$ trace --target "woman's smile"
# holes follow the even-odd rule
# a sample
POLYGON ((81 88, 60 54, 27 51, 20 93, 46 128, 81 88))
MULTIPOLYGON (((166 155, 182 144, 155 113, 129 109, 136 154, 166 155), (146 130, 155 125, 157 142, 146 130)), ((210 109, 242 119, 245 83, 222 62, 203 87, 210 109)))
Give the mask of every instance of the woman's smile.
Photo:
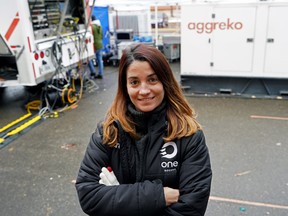
POLYGON ((154 99, 156 97, 149 97, 147 98, 140 98, 137 100, 144 101, 149 101, 154 99))

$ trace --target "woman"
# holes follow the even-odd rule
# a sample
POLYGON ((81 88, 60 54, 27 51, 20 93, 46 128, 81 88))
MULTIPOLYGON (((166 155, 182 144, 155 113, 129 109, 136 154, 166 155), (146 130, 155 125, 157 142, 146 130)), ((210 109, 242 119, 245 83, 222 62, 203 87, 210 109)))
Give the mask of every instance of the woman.
POLYGON ((77 179, 76 186, 81 206, 84 212, 90 215, 144 215, 149 216, 158 215, 204 215, 207 206, 210 190, 212 174, 208 150, 200 124, 196 121, 194 110, 190 107, 183 94, 164 55, 154 47, 140 44, 126 48, 123 53, 119 67, 118 88, 116 96, 102 123, 98 124, 96 131, 92 136, 81 165, 77 179))

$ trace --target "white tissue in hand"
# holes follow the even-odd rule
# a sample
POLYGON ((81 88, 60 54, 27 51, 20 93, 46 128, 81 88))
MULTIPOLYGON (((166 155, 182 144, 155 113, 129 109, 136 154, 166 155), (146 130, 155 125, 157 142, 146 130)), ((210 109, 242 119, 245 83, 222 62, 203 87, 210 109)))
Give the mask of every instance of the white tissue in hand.
POLYGON ((115 185, 119 185, 119 183, 113 171, 109 172, 109 170, 105 167, 104 167, 100 170, 102 171, 99 176, 100 176, 100 180, 99 183, 102 184, 106 185, 107 186, 115 185))

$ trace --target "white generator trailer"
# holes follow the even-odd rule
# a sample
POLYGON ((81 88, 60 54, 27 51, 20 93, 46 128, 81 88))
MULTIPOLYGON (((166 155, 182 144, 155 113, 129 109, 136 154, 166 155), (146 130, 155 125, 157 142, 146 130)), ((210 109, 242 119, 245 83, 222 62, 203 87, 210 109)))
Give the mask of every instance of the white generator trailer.
POLYGON ((288 1, 275 0, 271 1, 249 0, 251 1, 230 1, 200 2, 181 6, 181 83, 183 87, 188 93, 195 94, 205 94, 220 95, 224 94, 253 97, 284 98, 288 96, 288 30, 287 26, 288 14, 288 1))
POLYGON ((75 87, 71 84, 81 77, 81 65, 87 62, 94 57, 93 38, 88 24, 89 22, 90 9, 88 0, 0 0, 1 5, 0 10, 1 17, 0 34, 0 87, 15 86, 35 87, 45 83, 45 92, 53 92, 53 99, 57 94, 63 104, 73 102, 77 99, 75 87))

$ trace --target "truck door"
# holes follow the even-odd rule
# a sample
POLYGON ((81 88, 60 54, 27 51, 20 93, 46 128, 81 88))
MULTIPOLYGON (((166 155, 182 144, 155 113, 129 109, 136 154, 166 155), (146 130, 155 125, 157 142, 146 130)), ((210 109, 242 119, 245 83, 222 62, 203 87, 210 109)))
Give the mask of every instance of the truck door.
POLYGON ((268 23, 267 35, 266 42, 266 46, 265 61, 264 74, 272 76, 278 75, 283 75, 288 76, 288 32, 287 28, 288 12, 288 6, 272 6, 269 8, 268 23))
POLYGON ((256 14, 256 8, 247 6, 238 7, 232 6, 228 7, 222 6, 224 7, 215 7, 214 10, 215 18, 213 22, 218 24, 218 28, 213 31, 212 48, 212 75, 218 72, 224 73, 228 73, 233 76, 233 74, 241 73, 241 74, 249 72, 251 75, 253 63, 254 38, 254 34, 256 14))
POLYGON ((6 41, 0 33, 0 87, 3 86, 4 86, 4 81, 7 80, 12 80, 16 79, 17 76, 17 72, 16 59, 6 41))
POLYGON ((211 58, 211 32, 205 30, 205 24, 211 21, 212 7, 206 6, 199 6, 187 5, 181 9, 181 65, 181 73, 190 75, 194 74, 209 75, 211 70, 210 66, 211 58))

